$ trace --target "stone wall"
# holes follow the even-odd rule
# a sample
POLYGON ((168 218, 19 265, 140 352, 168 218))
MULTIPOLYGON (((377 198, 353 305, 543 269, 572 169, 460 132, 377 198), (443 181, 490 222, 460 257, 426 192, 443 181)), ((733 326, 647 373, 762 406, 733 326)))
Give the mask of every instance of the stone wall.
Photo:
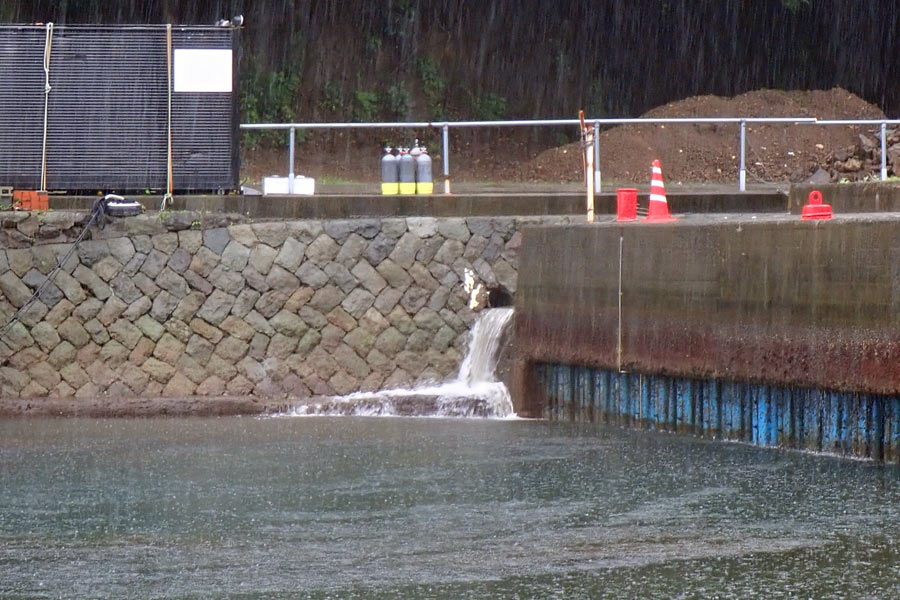
MULTIPOLYGON (((0 340, 0 397, 184 396, 253 395, 268 397, 300 397, 386 388, 452 378, 467 347, 469 328, 477 315, 467 306, 471 296, 463 281, 467 270, 481 286, 515 292, 521 227, 530 223, 569 223, 570 217, 384 218, 245 223, 240 216, 179 212, 115 220, 80 245, 36 301, 0 340)), ((83 213, 51 212, 42 214, 0 213, 0 317, 3 323, 28 300, 68 251, 86 219, 83 213)))

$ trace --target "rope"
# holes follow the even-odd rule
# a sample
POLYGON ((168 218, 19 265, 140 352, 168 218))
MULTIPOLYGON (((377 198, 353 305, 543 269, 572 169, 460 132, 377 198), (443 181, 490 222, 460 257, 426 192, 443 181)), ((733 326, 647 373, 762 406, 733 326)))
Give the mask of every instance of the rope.
POLYGON ((163 196, 161 210, 165 209, 167 205, 171 205, 173 198, 173 155, 172 132, 172 89, 173 85, 172 78, 172 28, 171 24, 166 24, 167 65, 167 183, 166 194, 163 196))
POLYGON ((98 224, 102 229, 106 222, 106 204, 111 195, 95 200, 92 207, 90 217, 79 236, 62 259, 58 259, 57 264, 46 277, 34 293, 9 319, 0 331, 0 340, 6 337, 13 326, 40 296, 51 283, 54 277, 69 260, 76 250, 79 244, 84 238, 92 225, 98 224))
POLYGON ((48 22, 46 26, 46 31, 44 55, 45 89, 44 87, 45 99, 45 103, 43 121, 43 129, 42 152, 40 192, 46 191, 46 185, 47 139, 48 117, 49 97, 51 89, 50 82, 50 61, 52 44, 53 22, 48 22))

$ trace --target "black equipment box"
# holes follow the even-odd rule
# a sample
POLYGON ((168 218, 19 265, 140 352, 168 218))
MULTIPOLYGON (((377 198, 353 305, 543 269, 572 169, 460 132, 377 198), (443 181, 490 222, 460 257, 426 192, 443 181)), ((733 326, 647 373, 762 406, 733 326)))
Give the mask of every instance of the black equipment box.
POLYGON ((0 25, 0 185, 23 189, 77 192, 116 191, 120 192, 231 191, 239 188, 239 145, 238 78, 239 30, 230 26, 61 26, 45 25, 0 25))

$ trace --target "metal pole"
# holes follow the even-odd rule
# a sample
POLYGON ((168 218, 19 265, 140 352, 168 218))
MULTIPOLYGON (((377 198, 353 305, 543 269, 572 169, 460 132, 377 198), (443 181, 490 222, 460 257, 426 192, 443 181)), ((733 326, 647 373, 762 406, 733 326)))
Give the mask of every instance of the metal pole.
POLYGON ((294 194, 294 181, 295 177, 294 173, 295 151, 295 128, 291 127, 289 131, 289 158, 288 181, 288 190, 289 194, 294 194))
MULTIPOLYGON (((586 179, 586 197, 587 219, 587 223, 593 223, 595 219, 594 210, 594 183, 595 179, 594 170, 594 149, 589 147, 584 147, 585 159, 586 167, 585 171, 586 179)), ((589 137, 588 141, 592 146, 596 136, 592 139, 590 130, 587 134, 589 137)))
POLYGON ((444 194, 450 194, 449 159, 449 125, 445 123, 442 129, 443 162, 444 190, 444 194))
POLYGON ((886 123, 882 121, 880 130, 881 144, 881 180, 885 181, 887 178, 886 145, 886 123))
POLYGON ((619 245, 618 280, 618 298, 617 296, 618 307, 617 352, 617 368, 618 372, 622 372, 623 353, 622 316, 622 289, 623 241, 623 235, 620 234, 619 245))
POLYGON ((594 137, 593 141, 594 149, 594 193, 598 195, 601 191, 601 180, 599 148, 599 132, 600 120, 594 122, 594 137))
POLYGON ((746 158, 745 154, 746 130, 746 121, 742 119, 740 122, 740 155, 739 178, 739 191, 746 191, 746 158))
MULTIPOLYGON (((241 129, 289 129, 293 127, 300 129, 343 129, 390 128, 399 129, 422 128, 435 128, 445 126, 474 128, 483 127, 532 126, 565 126, 580 125, 580 119, 566 119, 544 120, 533 120, 501 121, 460 121, 435 123, 431 122, 359 122, 301 123, 247 123, 239 125, 241 129)), ((842 123, 851 124, 880 123, 880 120, 858 121, 847 122, 843 121, 820 121, 811 117, 776 117, 772 118, 758 117, 713 117, 709 118, 690 117, 686 118, 607 118, 593 120, 605 125, 664 123, 681 123, 685 124, 698 123, 737 123, 744 121, 751 123, 835 124, 842 123)), ((888 124, 900 123, 900 120, 885 119, 888 124)))

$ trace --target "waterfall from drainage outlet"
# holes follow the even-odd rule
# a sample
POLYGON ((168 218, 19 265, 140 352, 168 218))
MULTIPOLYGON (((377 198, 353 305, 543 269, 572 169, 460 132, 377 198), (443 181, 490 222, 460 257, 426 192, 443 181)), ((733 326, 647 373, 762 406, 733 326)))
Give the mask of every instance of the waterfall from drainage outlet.
POLYGON ((501 340, 503 333, 513 314, 513 308, 495 308, 482 311, 472 331, 468 352, 462 363, 456 380, 441 385, 408 389, 393 389, 370 393, 362 392, 344 396, 323 398, 303 404, 296 405, 289 414, 293 416, 318 415, 401 416, 478 417, 504 418, 514 416, 509 392, 504 384, 494 379, 501 340))

